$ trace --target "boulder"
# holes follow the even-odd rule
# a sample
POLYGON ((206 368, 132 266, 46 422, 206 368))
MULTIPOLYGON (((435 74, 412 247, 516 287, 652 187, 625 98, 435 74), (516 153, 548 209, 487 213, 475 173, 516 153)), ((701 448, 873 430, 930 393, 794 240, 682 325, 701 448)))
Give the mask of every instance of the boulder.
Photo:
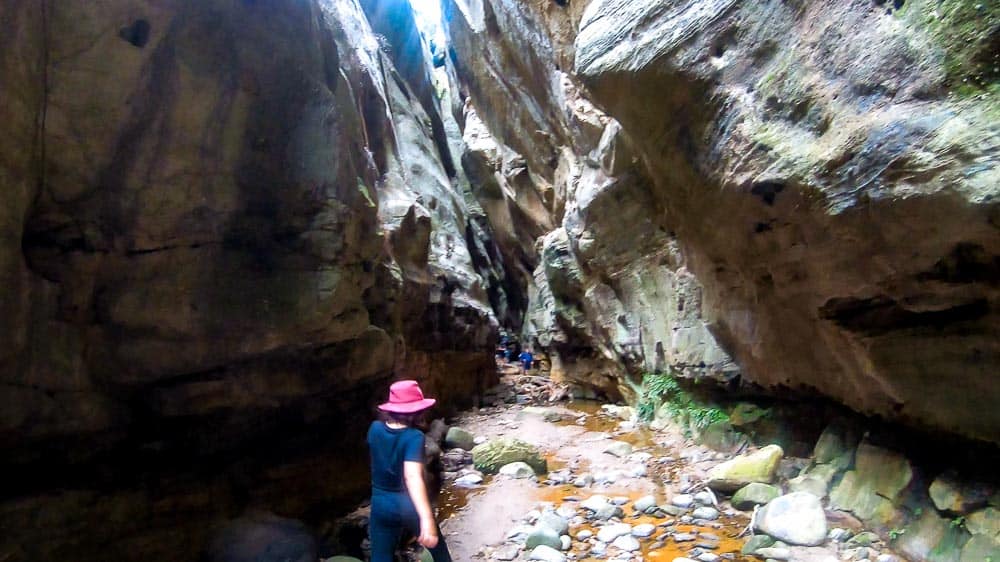
POLYGON ((618 517, 619 518, 624 516, 624 512, 619 506, 612 504, 606 504, 593 513, 592 519, 603 521, 618 517))
POLYGON ((766 559, 781 560, 787 560, 791 559, 792 553, 788 548, 768 547, 757 549, 754 554, 758 557, 762 557, 766 559))
POLYGON ((879 536, 875 533, 870 531, 864 531, 858 533, 849 539, 848 540, 849 544, 857 546, 869 546, 875 543, 879 540, 879 536))
POLYGON ((662 505, 657 508, 666 514, 676 517, 682 516, 686 513, 687 509, 673 505, 662 505))
POLYGON ((977 562, 1000 561, 1000 541, 983 535, 975 535, 962 548, 960 558, 960 562, 977 562))
POLYGON ((569 528, 569 523, 567 519, 553 511, 545 511, 538 517, 537 525, 547 527, 553 530, 558 535, 563 535, 567 533, 569 528))
POLYGON ((757 534, 747 539, 742 548, 741 549, 741 554, 748 555, 752 555, 756 553, 758 549, 770 547, 776 543, 775 539, 765 534, 757 534))
POLYGON ((656 530, 656 526, 650 523, 642 523, 644 524, 639 524, 632 528, 631 534, 636 537, 645 538, 651 536, 656 530))
POLYGON ((610 545, 629 552, 632 552, 640 550, 641 546, 638 540, 634 537, 630 535, 617 536, 610 545))
POLYGON ((549 422, 557 422, 562 420, 563 416, 561 413, 551 408, 532 406, 527 406, 520 411, 517 416, 519 419, 528 416, 537 416, 549 422))
POLYGON ((769 445, 756 452, 731 459, 711 469, 708 475, 708 486, 713 489, 724 492, 733 492, 752 482, 768 483, 772 482, 783 454, 781 447, 774 445, 769 445))
POLYGON ((994 490, 991 486, 982 483, 963 481, 955 472, 945 472, 934 479, 929 488, 929 494, 934 504, 938 510, 959 514, 966 514, 971 511, 986 505, 994 490))
MULTIPOLYGON (((961 550, 968 536, 962 527, 951 520, 941 517, 934 509, 925 509, 917 520, 905 526, 902 533, 893 543, 893 548, 911 560, 932 560, 936 562, 957 562, 961 556, 961 550)), ((978 561, 984 562, 985 558, 978 561)))
POLYGON ((850 530, 842 528, 832 528, 828 533, 828 538, 832 541, 836 543, 842 543, 850 539, 854 535, 850 530))
POLYGON ((588 498, 580 503, 580 507, 594 512, 611 503, 608 497, 597 494, 588 498))
POLYGON ((755 529, 777 539, 793 545, 815 546, 823 543, 827 536, 827 524, 825 514, 818 498, 812 494, 798 492, 777 497, 760 510, 755 521, 755 529))
POLYGON ((705 520, 709 520, 709 521, 717 519, 719 516, 719 512, 715 508, 704 506, 702 506, 695 509, 691 514, 694 519, 705 520))
POLYGON ((1000 511, 992 507, 988 507, 970 514, 965 521, 965 525, 968 531, 973 535, 983 535, 1000 540, 1000 511))
POLYGON ((461 487, 474 487, 482 484, 483 480, 482 474, 474 473, 469 473, 459 477, 454 481, 454 485, 461 487))
POLYGON ((694 495, 694 499, 696 503, 705 506, 716 506, 717 500, 716 496, 709 490, 703 490, 694 495))
POLYGON ((632 532, 632 526, 626 523, 610 523, 599 528, 597 532, 597 539, 602 542, 609 543, 621 536, 628 535, 632 532))
POLYGON ((516 461, 502 466, 497 473, 517 479, 531 478, 535 476, 535 473, 531 466, 524 462, 520 461, 516 461))
POLYGON ((693 495, 687 494, 678 494, 673 496, 670 501, 672 505, 681 508, 687 508, 691 507, 694 503, 694 499, 693 495))
POLYGON ((788 481, 788 490, 795 492, 799 491, 811 493, 822 499, 828 495, 830 482, 837 472, 837 466, 830 464, 818 464, 804 470, 797 476, 788 481))
POLYGON ((891 526, 901 521, 902 515, 893 503, 914 477, 910 462, 899 453, 863 442, 858 446, 855 458, 855 469, 845 473, 841 481, 830 493, 830 507, 851 512, 866 522, 887 526, 891 526))
POLYGON ((554 549, 561 549, 561 545, 560 534, 555 531, 551 528, 545 525, 536 525, 528 535, 525 541, 525 549, 530 550, 540 545, 544 545, 554 549))
POLYGON ((813 459, 818 464, 828 464, 834 466, 838 471, 848 468, 852 463, 855 449, 860 439, 857 430, 852 426, 845 423, 835 422, 826 427, 818 439, 813 451, 813 459))
POLYGON ((528 560, 539 560, 543 562, 566 562, 566 556, 555 548, 544 545, 538 545, 528 554, 528 560))
POLYGON ((635 511, 639 513, 643 513, 652 508, 656 508, 656 501, 655 497, 651 495, 647 495, 640 498, 636 500, 633 507, 635 511))
POLYGON ((441 458, 442 470, 447 471, 456 472, 468 465, 472 464, 472 456, 470 451, 459 448, 453 448, 442 453, 441 458))
POLYGON ((609 446, 605 448, 603 452, 622 459, 632 453, 633 447, 628 443, 620 441, 613 441, 609 446))
POLYGON ((752 510, 755 505, 764 505, 781 495, 780 489, 772 485, 756 482, 747 485, 737 491, 731 499, 731 503, 734 508, 745 511, 752 510))
POLYGON ((445 436, 444 443, 447 448, 456 448, 471 451, 475 445, 474 441, 475 437, 468 431, 460 427, 452 426, 448 430, 445 436))
POLYGON ((506 540, 518 543, 524 543, 529 535, 535 530, 534 525, 520 524, 509 530, 506 535, 506 540))
POLYGON ((474 468, 487 473, 496 473, 502 466, 519 461, 527 463, 537 474, 544 474, 547 470, 547 464, 545 460, 534 446, 519 440, 511 438, 501 438, 478 445, 472 449, 474 468))

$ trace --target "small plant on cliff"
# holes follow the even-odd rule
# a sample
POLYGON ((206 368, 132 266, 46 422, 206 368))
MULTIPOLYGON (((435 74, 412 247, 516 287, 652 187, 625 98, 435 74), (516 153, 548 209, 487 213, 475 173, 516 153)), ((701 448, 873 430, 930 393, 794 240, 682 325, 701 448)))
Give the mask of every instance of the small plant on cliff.
POLYGON ((640 419, 647 421, 652 420, 659 408, 663 406, 668 416, 676 422, 686 426, 687 431, 694 429, 702 430, 714 423, 728 420, 728 416, 719 408, 705 404, 690 393, 682 388, 674 376, 667 374, 646 374, 643 378, 643 387, 637 408, 640 419))
POLYGON ((906 529, 894 528, 888 531, 889 535, 890 541, 894 541, 906 533, 906 529))
POLYGON ((377 206, 372 198, 370 194, 367 186, 361 177, 356 177, 358 190, 366 201, 369 207, 375 207, 377 206))

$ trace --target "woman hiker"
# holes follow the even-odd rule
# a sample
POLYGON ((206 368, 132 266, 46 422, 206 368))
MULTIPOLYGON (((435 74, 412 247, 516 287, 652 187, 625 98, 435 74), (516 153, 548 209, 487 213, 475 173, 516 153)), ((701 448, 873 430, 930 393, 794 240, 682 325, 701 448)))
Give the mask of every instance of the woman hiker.
POLYGON ((450 553, 436 523, 428 497, 424 474, 424 433, 415 427, 425 412, 437 401, 432 398, 425 398, 417 382, 411 379, 392 383, 389 393, 389 401, 378 406, 383 418, 371 424, 367 438, 371 454, 372 494, 369 534, 371 550, 371 562, 392 562, 394 551, 405 529, 417 537, 417 542, 430 550, 435 562, 451 562, 450 553))

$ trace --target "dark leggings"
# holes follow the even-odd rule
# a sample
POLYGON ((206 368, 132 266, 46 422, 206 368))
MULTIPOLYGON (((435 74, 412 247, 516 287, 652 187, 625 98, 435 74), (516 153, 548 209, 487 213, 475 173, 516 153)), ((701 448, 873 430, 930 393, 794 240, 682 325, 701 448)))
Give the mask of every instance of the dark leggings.
MULTIPOLYGON (((393 562, 393 554, 405 529, 415 536, 419 536, 419 517, 407 492, 389 492, 373 490, 369 528, 369 535, 371 551, 371 562, 393 562)), ((436 547, 429 549, 435 562, 452 562, 444 537, 438 530, 439 539, 436 547)))

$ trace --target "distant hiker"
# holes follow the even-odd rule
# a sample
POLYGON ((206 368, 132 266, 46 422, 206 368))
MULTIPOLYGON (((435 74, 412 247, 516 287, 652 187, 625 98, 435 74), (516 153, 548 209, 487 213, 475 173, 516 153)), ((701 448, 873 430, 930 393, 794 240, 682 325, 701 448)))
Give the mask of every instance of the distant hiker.
POLYGON ((372 488, 371 513, 369 523, 369 535, 371 550, 371 562, 392 562, 395 550, 405 529, 417 537, 417 542, 429 550, 435 562, 452 562, 451 556, 433 515, 424 478, 424 433, 416 427, 425 412, 437 401, 432 398, 425 398, 417 382, 412 380, 403 380, 392 384, 389 393, 389 401, 378 406, 383 418, 371 424, 367 439, 371 454, 372 488))
POLYGON ((518 357, 521 363, 522 367, 522 372, 526 372, 532 368, 533 356, 530 350, 530 348, 526 348, 518 357))

